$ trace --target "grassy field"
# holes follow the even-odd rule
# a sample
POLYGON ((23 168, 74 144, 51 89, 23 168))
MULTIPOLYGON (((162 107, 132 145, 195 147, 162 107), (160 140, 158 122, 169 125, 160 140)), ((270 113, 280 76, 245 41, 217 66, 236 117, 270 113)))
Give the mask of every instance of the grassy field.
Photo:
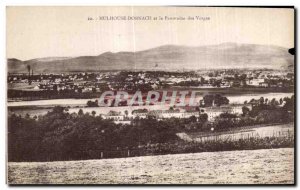
POLYGON ((219 184, 290 184, 294 183, 294 148, 284 148, 282 149, 269 149, 255 150, 233 151, 187 154, 166 155, 112 159, 97 160, 75 161, 16 163, 8 162, 8 183, 11 184, 121 184, 219 184))
POLYGON ((201 142, 219 140, 231 140, 248 139, 252 137, 254 138, 275 137, 291 137, 291 139, 294 135, 294 123, 287 123, 289 124, 269 125, 264 124, 260 125, 250 126, 235 128, 228 130, 224 131, 206 132, 200 132, 182 133, 178 133, 177 136, 184 140, 189 141, 201 142))

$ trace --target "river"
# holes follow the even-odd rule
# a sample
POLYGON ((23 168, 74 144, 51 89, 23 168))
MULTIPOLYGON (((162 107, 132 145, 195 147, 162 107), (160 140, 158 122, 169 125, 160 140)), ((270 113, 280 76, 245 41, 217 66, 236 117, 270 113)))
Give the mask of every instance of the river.
MULTIPOLYGON (((11 107, 16 106, 52 106, 56 105, 69 106, 82 106, 86 105, 87 101, 90 100, 94 101, 98 99, 96 98, 92 99, 58 99, 44 100, 24 101, 9 102, 8 101, 7 106, 11 107)), ((267 98, 270 100, 274 98, 278 100, 281 98, 287 97, 291 97, 294 93, 255 93, 253 94, 245 94, 237 95, 239 94, 233 95, 228 95, 226 96, 229 100, 230 103, 235 104, 242 104, 246 101, 249 101, 254 98, 254 99, 258 99, 261 97, 267 98)), ((199 100, 203 98, 203 96, 197 96, 198 101, 199 100)))

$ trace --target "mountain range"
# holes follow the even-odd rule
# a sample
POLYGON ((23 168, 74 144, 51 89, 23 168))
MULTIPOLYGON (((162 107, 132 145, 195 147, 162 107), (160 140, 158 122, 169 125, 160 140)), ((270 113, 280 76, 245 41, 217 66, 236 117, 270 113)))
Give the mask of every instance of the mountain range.
POLYGON ((258 68, 275 69, 294 69, 294 56, 289 53, 287 48, 275 46, 248 44, 225 43, 217 45, 200 46, 196 47, 173 45, 166 45, 142 51, 132 52, 118 52, 116 53, 108 52, 95 56, 63 57, 50 57, 34 59, 24 61, 13 58, 7 59, 8 68, 8 72, 13 73, 18 73, 27 72, 28 64, 33 69, 34 73, 41 73, 45 72, 52 73, 61 72, 94 71, 117 70, 182 70, 219 69, 254 69, 258 68))

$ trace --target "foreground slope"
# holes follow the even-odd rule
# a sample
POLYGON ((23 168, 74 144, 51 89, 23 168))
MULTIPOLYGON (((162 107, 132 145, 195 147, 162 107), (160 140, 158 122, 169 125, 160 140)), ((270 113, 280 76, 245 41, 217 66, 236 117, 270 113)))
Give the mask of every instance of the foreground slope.
POLYGON ((20 163, 8 163, 8 183, 13 184, 85 184, 176 184, 217 184, 221 183, 238 184, 290 184, 294 183, 294 149, 290 148, 285 148, 281 149, 274 149, 252 150, 217 152, 169 155, 154 156, 97 160, 75 161, 44 162, 20 163))

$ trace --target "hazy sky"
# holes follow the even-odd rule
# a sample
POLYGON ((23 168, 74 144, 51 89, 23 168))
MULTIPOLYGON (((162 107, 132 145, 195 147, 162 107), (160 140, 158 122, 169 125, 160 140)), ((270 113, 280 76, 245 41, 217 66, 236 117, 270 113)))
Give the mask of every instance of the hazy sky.
POLYGON ((232 8, 166 7, 7 7, 7 58, 17 58, 22 60, 26 60, 36 58, 58 56, 63 57, 67 56, 98 55, 104 52, 135 51, 143 50, 167 44, 194 46, 217 44, 228 42, 275 45, 289 48, 294 47, 294 9, 232 8), (88 17, 97 18, 100 16, 152 16, 152 20, 155 16, 172 16, 193 17, 198 16, 211 18, 208 20, 183 20, 185 21, 151 20, 136 21, 122 20, 116 21, 98 20, 88 21, 88 17))

